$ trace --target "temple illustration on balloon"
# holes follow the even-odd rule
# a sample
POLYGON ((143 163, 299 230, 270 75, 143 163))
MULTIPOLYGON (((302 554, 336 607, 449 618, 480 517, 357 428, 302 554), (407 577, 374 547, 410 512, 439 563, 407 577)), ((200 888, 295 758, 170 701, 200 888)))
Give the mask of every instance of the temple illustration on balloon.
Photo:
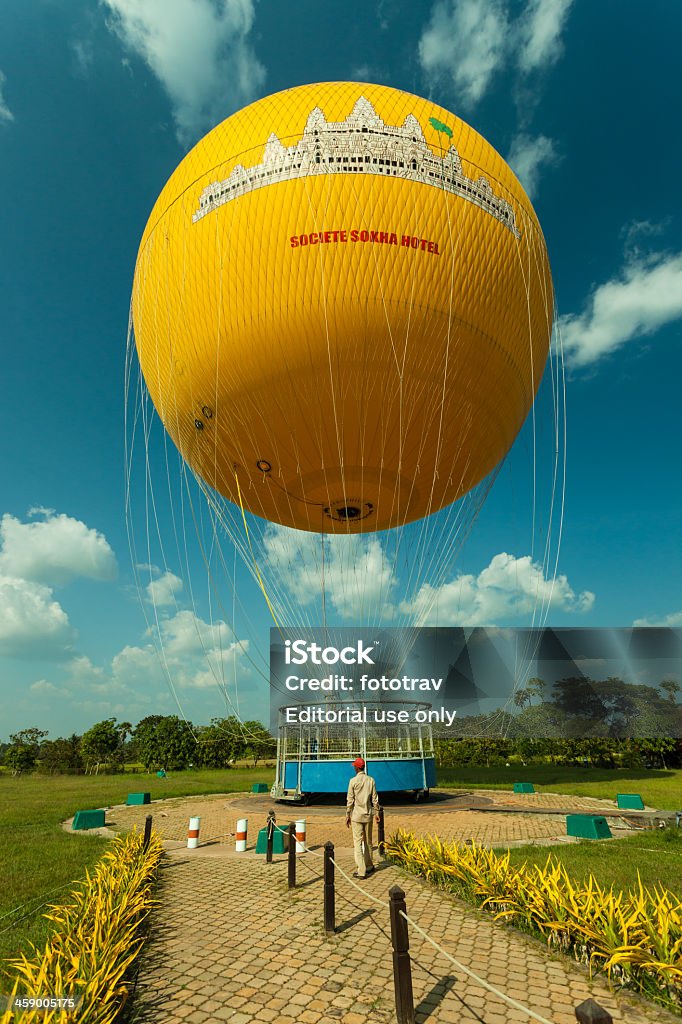
POLYGON ((210 183, 201 193, 198 208, 191 219, 195 223, 217 208, 243 195, 274 183, 321 174, 366 174, 392 176, 429 185, 467 200, 493 216, 516 237, 520 237, 512 205, 495 193, 483 175, 475 180, 464 175, 460 155, 452 143, 443 157, 435 154, 428 145, 420 124, 414 115, 409 113, 401 125, 387 125, 377 113, 369 100, 362 95, 356 102, 350 115, 343 122, 328 122, 319 106, 311 110, 301 140, 293 146, 287 148, 274 132, 268 137, 261 164, 248 168, 238 163, 226 180, 210 183))

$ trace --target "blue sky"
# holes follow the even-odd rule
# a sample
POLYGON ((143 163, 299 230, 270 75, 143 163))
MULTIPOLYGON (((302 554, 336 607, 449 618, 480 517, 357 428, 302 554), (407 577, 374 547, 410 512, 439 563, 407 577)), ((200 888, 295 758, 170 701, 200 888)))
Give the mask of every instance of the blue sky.
MULTIPOLYGON (((172 543, 137 552, 137 574, 129 551, 125 516, 124 401, 126 332, 133 269, 139 239, 155 197, 185 152, 214 124, 253 99, 293 85, 335 79, 375 81, 431 97, 471 123, 507 158, 531 195, 548 243, 567 367, 567 428, 565 513, 557 580, 541 555, 548 498, 541 498, 533 531, 528 429, 522 433, 456 562, 431 587, 439 586, 439 624, 529 625, 537 593, 543 593, 548 624, 589 626, 682 625, 682 556, 679 392, 682 301, 682 228, 678 188, 682 142, 672 115, 680 100, 679 55, 682 8, 663 0, 647 3, 575 0, 439 0, 418 4, 385 0, 336 4, 240 0, 5 0, 0 15, 0 175, 2 198, 2 482, 0 496, 0 737, 34 724, 56 735, 79 730, 108 715, 134 721, 148 713, 179 711, 198 723, 238 706, 245 717, 266 717, 265 662, 270 621, 265 603, 243 566, 237 565, 238 610, 228 586, 223 596, 210 595, 197 545, 190 539, 184 566, 172 543), (153 640, 163 640, 164 669, 153 640), (214 680, 222 677, 232 705, 214 680)), ((352 625, 352 609, 338 596, 331 562, 327 605, 352 625)), ((132 501, 136 537, 145 539, 143 487, 132 501)), ((294 606, 309 584, 304 569, 287 583, 294 606)), ((369 576, 379 549, 368 541, 358 553, 369 576)), ((539 424, 549 422, 551 404, 543 391, 538 408, 539 424)), ((400 603, 400 580, 390 581, 395 606, 400 603)), ((160 529, 172 540, 163 502, 160 529)), ((311 621, 315 606, 302 609, 302 621, 311 621)))

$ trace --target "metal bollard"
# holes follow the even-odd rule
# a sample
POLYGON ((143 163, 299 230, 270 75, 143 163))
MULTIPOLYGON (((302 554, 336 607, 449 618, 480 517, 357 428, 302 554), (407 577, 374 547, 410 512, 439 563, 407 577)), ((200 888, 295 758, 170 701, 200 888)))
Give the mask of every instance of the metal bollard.
POLYGON ((396 885, 389 890, 389 903, 392 945, 393 949, 393 967, 396 1013, 398 1024, 415 1024, 415 1017, 409 949, 409 938, 407 921, 402 915, 406 913, 405 892, 396 885))
POLYGON ((324 852, 324 926, 326 934, 335 932, 335 866, 333 861, 334 849, 334 844, 329 841, 325 843, 324 852))
POLYGON ((378 834, 378 850, 379 856, 383 858, 385 853, 385 832, 384 811, 381 807, 379 811, 378 834))
POLYGON ((247 846, 248 819, 238 819, 236 826, 236 831, 235 835, 236 843, 235 852, 246 852, 247 846))
POLYGON ((273 843, 275 824, 275 816, 273 811, 269 811, 266 826, 267 827, 266 848, 266 863, 272 863, 273 853, 273 843))
POLYGON ((592 998, 588 998, 575 1008, 575 1016, 580 1024, 613 1024, 613 1019, 609 1012, 597 1003, 592 998))
POLYGON ((288 888, 292 889, 296 887, 296 853, 295 830, 295 825, 292 821, 288 828, 288 888))
POLYGON ((187 844, 187 849, 193 849, 197 848, 199 840, 200 824, 200 817, 191 817, 189 820, 187 844))
POLYGON ((152 824, 152 815, 147 815, 145 821, 144 833, 143 840, 143 851, 147 850, 149 846, 151 838, 152 824))

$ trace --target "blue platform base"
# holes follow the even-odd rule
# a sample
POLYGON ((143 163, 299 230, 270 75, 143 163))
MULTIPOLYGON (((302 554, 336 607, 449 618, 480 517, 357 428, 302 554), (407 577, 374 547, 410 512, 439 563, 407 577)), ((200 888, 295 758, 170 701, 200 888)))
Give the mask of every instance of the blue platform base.
MULTIPOLYGON (((350 780, 355 773, 350 761, 319 760, 300 762, 286 762, 284 766, 282 786, 286 791, 294 791, 300 788, 301 793, 345 793, 350 780)), ((367 762, 367 773, 373 777, 379 792, 410 790, 426 790, 436 785, 435 759, 431 759, 381 760, 367 762)))

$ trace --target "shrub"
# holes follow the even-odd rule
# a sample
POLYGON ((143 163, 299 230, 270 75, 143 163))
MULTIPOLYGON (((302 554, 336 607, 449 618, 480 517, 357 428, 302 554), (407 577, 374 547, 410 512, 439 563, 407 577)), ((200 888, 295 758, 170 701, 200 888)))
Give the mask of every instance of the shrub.
MULTIPOLYGON (((38 997, 48 993, 77 999, 81 1002, 75 1013, 64 1013, 60 1009, 23 1012, 20 1019, 27 1024, 53 1024, 76 1020, 82 1024, 111 1024, 119 1014, 128 994, 128 972, 144 941, 142 926, 154 903, 153 892, 156 871, 162 852, 161 840, 155 833, 146 852, 140 834, 134 833, 115 839, 92 873, 75 886, 67 902, 52 907, 46 917, 56 925, 43 950, 34 947, 31 953, 9 962, 18 973, 11 997, 38 997)), ((12 1010, 0 1017, 0 1024, 6 1024, 13 1019, 12 1010)))
POLYGON ((608 973, 610 979, 677 1010, 682 1009, 682 902, 660 885, 651 890, 639 884, 636 891, 605 890, 591 876, 582 886, 572 881, 562 864, 549 855, 544 866, 511 866, 509 852, 502 856, 484 847, 445 844, 437 838, 421 839, 400 830, 386 845, 386 854, 399 865, 494 913, 496 919, 505 919, 545 938, 549 945, 571 953, 579 960, 608 973))

